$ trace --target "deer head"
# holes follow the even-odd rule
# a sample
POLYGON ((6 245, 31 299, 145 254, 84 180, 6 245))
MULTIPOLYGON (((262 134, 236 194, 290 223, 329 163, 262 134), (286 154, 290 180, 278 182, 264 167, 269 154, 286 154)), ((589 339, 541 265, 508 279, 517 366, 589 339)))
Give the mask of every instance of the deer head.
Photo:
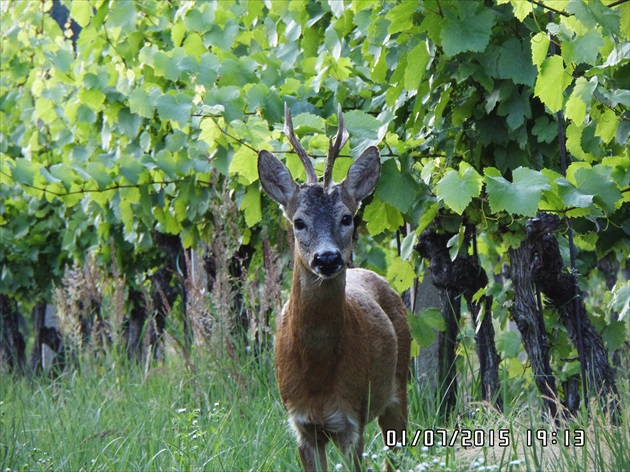
POLYGON ((326 279, 335 277, 343 271, 350 259, 352 251, 352 236, 354 228, 354 216, 360 206, 362 200, 374 191, 380 175, 380 156, 377 147, 368 147, 352 164, 345 179, 339 183, 332 182, 332 171, 335 160, 349 136, 344 126, 340 105, 338 111, 339 125, 335 140, 331 138, 325 167, 323 183, 319 183, 312 162, 295 135, 290 112, 285 103, 285 126, 284 131, 293 147, 298 154, 306 170, 307 183, 297 184, 285 165, 270 152, 264 150, 259 152, 258 165, 259 177, 264 190, 275 201, 281 205, 285 215, 292 225, 295 237, 296 259, 318 277, 326 279))

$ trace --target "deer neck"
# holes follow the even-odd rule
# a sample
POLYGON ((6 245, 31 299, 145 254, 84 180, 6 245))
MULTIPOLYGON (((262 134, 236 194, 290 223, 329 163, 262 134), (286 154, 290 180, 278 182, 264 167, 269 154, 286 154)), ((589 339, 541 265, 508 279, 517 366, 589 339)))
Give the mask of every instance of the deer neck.
POLYGON ((293 276, 290 300, 290 319, 291 329, 299 344, 309 351, 323 353, 335 351, 341 340, 341 335, 346 313, 346 301, 345 294, 346 276, 345 269, 334 278, 322 280, 314 274, 296 257, 293 276))

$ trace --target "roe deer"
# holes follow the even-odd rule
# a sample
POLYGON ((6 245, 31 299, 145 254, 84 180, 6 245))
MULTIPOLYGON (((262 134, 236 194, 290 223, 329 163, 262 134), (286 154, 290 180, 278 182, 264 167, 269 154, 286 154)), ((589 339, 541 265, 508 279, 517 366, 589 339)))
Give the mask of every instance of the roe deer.
POLYGON ((410 334, 404 306, 400 297, 383 278, 368 270, 346 268, 351 258, 354 218, 362 200, 374 191, 380 175, 380 156, 376 147, 369 147, 350 166, 347 177, 339 184, 332 183, 333 162, 348 138, 339 106, 339 126, 336 139, 330 143, 323 184, 319 184, 311 161, 295 135, 290 112, 285 103, 285 133, 306 168, 307 183, 297 185, 286 166, 271 153, 263 150, 259 153, 258 170, 261 183, 267 194, 280 205, 292 225, 295 239, 294 267, 290 297, 278 319, 275 346, 275 365, 280 394, 297 439, 300 459, 305 470, 327 469, 325 448, 329 439, 354 460, 355 468, 360 469, 363 452, 363 433, 365 425, 377 416, 384 440, 388 431, 395 431, 396 442, 401 442, 407 423, 407 386, 410 350, 410 334))

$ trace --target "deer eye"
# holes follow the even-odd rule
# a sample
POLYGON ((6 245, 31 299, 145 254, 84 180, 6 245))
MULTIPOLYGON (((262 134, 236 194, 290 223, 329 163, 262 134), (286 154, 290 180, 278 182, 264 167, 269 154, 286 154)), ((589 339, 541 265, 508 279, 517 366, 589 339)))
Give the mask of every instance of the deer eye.
POLYGON ((293 223, 296 230, 302 230, 306 229, 306 224, 302 219, 298 218, 296 218, 293 223))
POLYGON ((348 215, 344 215, 341 220, 341 224, 345 226, 350 226, 353 224, 353 220, 351 215, 347 214, 348 215))

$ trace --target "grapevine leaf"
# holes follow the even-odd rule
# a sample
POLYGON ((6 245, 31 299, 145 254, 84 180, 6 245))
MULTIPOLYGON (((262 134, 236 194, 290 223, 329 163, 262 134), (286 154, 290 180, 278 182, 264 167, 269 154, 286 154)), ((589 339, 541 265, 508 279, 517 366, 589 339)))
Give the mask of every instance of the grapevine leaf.
POLYGON ((565 69, 564 68, 562 56, 555 55, 544 60, 540 67, 539 74, 537 78, 534 93, 554 114, 561 109, 563 104, 564 78, 565 69))
POLYGON ((377 194, 382 201, 390 204, 403 213, 406 213, 416 198, 418 191, 418 185, 414 179, 407 174, 401 173, 393 159, 389 159, 383 163, 381 170, 381 175, 377 189, 377 194))
POLYGON ((365 138, 374 140, 378 140, 378 135, 379 131, 383 125, 378 119, 360 110, 353 110, 344 114, 344 122, 348 131, 352 137, 365 138))
POLYGON ((261 197, 260 190, 255 186, 249 186, 246 192, 241 203, 241 209, 244 213, 245 220, 248 227, 250 228, 262 220, 261 197))
POLYGON ((521 350, 521 342, 520 337, 518 333, 514 331, 505 331, 497 335, 497 347, 500 351, 504 353, 506 358, 516 358, 520 354, 521 350))
POLYGON ((497 213, 501 211, 505 211, 511 214, 518 214, 526 216, 535 216, 543 190, 548 190, 551 188, 548 180, 544 175, 537 171, 528 168, 520 167, 513 171, 513 182, 511 183, 501 176, 497 169, 491 168, 486 168, 484 180, 487 186, 487 190, 490 206, 493 212, 497 213))
POLYGON ((409 261, 405 261, 396 256, 389 266, 386 277, 397 292, 401 293, 410 288, 413 284, 415 277, 415 273, 412 265, 409 261))
POLYGON ((407 57, 407 61, 404 79, 405 88, 411 91, 418 90, 420 85, 430 58, 429 52, 425 43, 421 42, 410 51, 407 57))
POLYGON ((177 121, 182 127, 186 125, 190 119, 190 116, 192 108, 192 97, 180 92, 173 95, 171 94, 165 94, 158 98, 157 103, 157 110, 161 119, 177 121))
POLYGON ((510 0, 514 11, 514 15, 522 22, 526 17, 532 13, 533 9, 533 5, 529 2, 518 0, 510 0))
POLYGON ((249 185, 259 179, 258 178, 257 161, 257 154, 246 146, 240 146, 232 158, 229 168, 229 173, 237 173, 243 180, 244 184, 249 185))
POLYGON ((475 2, 459 2, 457 14, 451 9, 447 10, 442 29, 441 37, 445 54, 451 57, 466 51, 481 52, 485 49, 489 42, 493 26, 495 21, 495 17, 491 10, 483 7, 475 2))
POLYGON ((389 35, 408 30, 413 26, 413 16, 416 10, 417 6, 416 2, 401 2, 393 8, 386 14, 385 18, 391 22, 388 30, 389 35))
POLYGON ((610 303, 611 309, 615 311, 619 314, 619 320, 623 320, 626 319, 626 321, 630 320, 630 282, 626 282, 625 284, 617 283, 613 289, 613 297, 610 303))
POLYGON ((408 321, 410 326, 410 330, 412 337, 421 347, 428 348, 434 342, 435 338, 435 333, 427 323, 418 315, 412 315, 408 317, 408 321))
POLYGON ((395 231, 402 225, 404 224, 404 220, 400 212, 395 208, 387 203, 383 202, 379 199, 375 198, 370 205, 365 208, 364 215, 364 219, 366 222, 366 227, 371 235, 377 235, 387 230, 395 231))
POLYGON ((550 40, 546 33, 540 32, 533 36, 531 40, 532 61, 534 65, 540 67, 546 58, 550 42, 550 40))
POLYGON ((498 62, 498 78, 510 79, 516 84, 521 84, 530 86, 534 84, 537 74, 536 67, 532 64, 530 46, 528 42, 522 42, 512 37, 502 45, 501 44, 498 62))
POLYGON ((605 326, 601 334, 606 344, 608 351, 611 352, 618 349, 623 346, 626 339, 626 323, 621 320, 610 321, 612 322, 605 326))
POLYGON ((433 342, 435 338, 435 331, 443 332, 446 328, 445 320, 441 312, 438 308, 426 308, 416 315, 412 315, 408 317, 411 333, 414 340, 424 348, 428 348, 433 342))
POLYGON ((576 183, 576 187, 583 195, 592 195, 594 202, 611 214, 615 209, 616 205, 622 198, 621 193, 615 181, 611 178, 612 168, 603 165, 599 165, 592 168, 581 167, 575 171, 574 176, 576 183))
POLYGON ((131 112, 139 115, 146 118, 152 118, 154 113, 154 106, 151 98, 149 94, 141 89, 135 89, 131 94, 129 100, 130 108, 131 112))
POLYGON ((563 44, 562 51, 562 55, 567 63, 572 62, 576 64, 584 64, 595 65, 597 59, 599 54, 599 50, 605 45, 604 39, 598 30, 589 30, 586 34, 579 36, 573 41, 567 41, 563 44))
POLYGON ((457 213, 461 215, 473 198, 478 197, 481 191, 483 180, 481 176, 472 166, 461 164, 459 172, 452 169, 437 183, 437 193, 438 199, 443 200, 447 206, 457 213))
POLYGON ((33 185, 35 176, 39 168, 39 165, 24 158, 20 158, 15 160, 15 166, 12 170, 12 176, 14 181, 18 183, 29 185, 33 185))
POLYGON ((577 19, 581 22, 588 28, 594 28, 598 26, 602 26, 607 29, 610 33, 619 34, 619 16, 614 10, 605 6, 599 1, 570 0, 567 6, 567 11, 575 15, 577 19))
POLYGON ((543 142, 550 143, 556 139, 558 135, 558 126, 556 122, 552 121, 551 122, 547 116, 542 116, 536 119, 534 127, 532 129, 532 134, 537 136, 539 142, 543 142))
POLYGON ((92 11, 92 5, 88 2, 79 1, 71 3, 70 16, 80 26, 84 28, 88 25, 93 12, 92 11))
POLYGON ((606 109, 599 117, 597 121, 597 127, 596 125, 595 135, 601 137, 604 143, 608 144, 611 140, 615 137, 619 123, 619 119, 614 111, 610 109, 606 109))

